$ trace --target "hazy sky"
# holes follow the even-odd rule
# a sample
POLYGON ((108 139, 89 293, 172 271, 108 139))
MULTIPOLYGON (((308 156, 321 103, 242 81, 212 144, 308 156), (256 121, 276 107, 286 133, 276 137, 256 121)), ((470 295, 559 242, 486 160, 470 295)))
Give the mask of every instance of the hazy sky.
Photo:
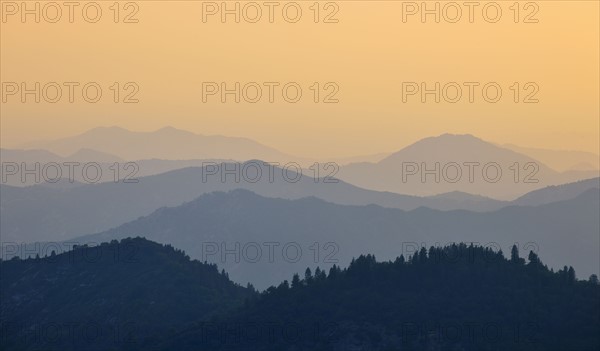
MULTIPOLYGON (((498 1, 486 7, 487 18, 481 13, 488 2, 479 2, 473 11, 473 24, 469 18, 469 7, 461 6, 462 16, 457 23, 449 23, 456 15, 456 9, 442 1, 440 24, 429 14, 424 24, 419 13, 409 16, 410 4, 397 1, 364 1, 320 2, 316 24, 314 1, 280 2, 274 7, 273 24, 269 20, 269 7, 259 3, 240 2, 240 24, 229 14, 223 24, 219 13, 202 19, 204 14, 216 8, 198 1, 138 1, 126 8, 122 1, 116 24, 113 1, 97 1, 103 13, 97 23, 87 23, 82 14, 83 3, 74 9, 73 23, 69 23, 69 9, 62 6, 62 16, 56 24, 44 21, 55 17, 56 9, 41 2, 41 23, 36 23, 30 14, 22 24, 19 12, 2 0, 1 71, 4 94, 14 87, 6 82, 27 83, 28 88, 52 82, 62 86, 62 96, 57 103, 49 103, 57 93, 54 85, 49 85, 39 104, 31 94, 23 104, 19 93, 7 96, 1 107, 1 146, 14 147, 31 140, 57 138, 79 133, 94 127, 116 125, 135 130, 153 130, 168 125, 200 133, 248 137, 291 154, 316 157, 356 155, 396 150, 421 138, 444 133, 470 133, 491 141, 529 146, 599 152, 599 6, 597 1, 554 1, 520 2, 518 19, 513 1, 498 1), (236 104, 233 95, 226 95, 227 103, 221 103, 221 94, 203 96, 203 82, 226 82, 229 89, 256 81, 263 93, 257 103, 246 102, 255 98, 257 86, 250 84, 236 104), (422 103, 420 93, 403 97, 403 82, 426 83, 428 89, 447 86, 438 104, 432 94, 422 103), (81 87, 88 82, 98 82, 103 95, 96 104, 83 101, 81 87), (296 104, 284 101, 281 87, 294 81, 302 88, 302 96, 296 104), (493 81, 503 90, 500 100, 494 104, 483 99, 482 86, 493 81), (139 90, 134 97, 140 102, 127 104, 121 102, 135 87, 126 82, 135 82, 139 90), (68 101, 69 89, 64 82, 76 82, 73 104, 68 101), (325 96, 337 90, 338 103, 322 103, 325 96), (262 18, 256 23, 247 23, 256 15, 255 3, 261 8, 262 18), (474 82, 474 103, 469 103, 469 88, 464 82, 474 82), (456 85, 448 82, 456 82, 463 94, 457 103, 446 102, 456 97, 456 85), (270 103, 267 82, 274 82, 274 103, 270 103), (119 103, 114 103, 114 82, 119 82, 119 103), (496 9, 495 4, 503 11, 498 21, 493 24, 496 9), (138 23, 122 23, 131 12, 138 23), (303 14, 295 24, 293 20, 298 6, 303 14), (320 91, 318 104, 314 102, 314 90, 320 91), (528 95, 538 103, 522 103, 528 95), (514 102, 514 91, 519 90, 518 104, 514 102), (281 15, 285 4, 288 17, 281 15), (322 23, 328 18, 338 23, 322 23)), ((92 5, 87 8, 88 19, 94 18, 96 9, 92 5)), ((289 84, 288 99, 294 99, 295 87, 289 84)), ((492 84, 486 97, 493 99, 496 91, 492 84)), ((95 95, 92 87, 87 98, 95 95)))

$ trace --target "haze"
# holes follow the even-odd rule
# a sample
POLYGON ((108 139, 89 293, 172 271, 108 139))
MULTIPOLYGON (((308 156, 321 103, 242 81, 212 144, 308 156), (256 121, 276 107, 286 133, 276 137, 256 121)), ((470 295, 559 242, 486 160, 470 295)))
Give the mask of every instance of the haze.
MULTIPOLYGON (((559 2, 538 2, 537 23, 514 23, 508 3, 502 1, 503 17, 498 23, 486 23, 479 14, 471 24, 465 18, 457 23, 421 23, 417 15, 401 22, 402 2, 338 2, 337 23, 313 23, 310 3, 301 2, 305 15, 298 23, 287 23, 276 16, 273 25, 264 19, 256 23, 222 23, 216 15, 202 23, 202 2, 187 1, 171 2, 139 1, 138 23, 113 23, 108 3, 103 2, 104 16, 97 24, 87 23, 76 17, 73 24, 63 19, 57 23, 21 23, 17 15, 2 22, 0 65, 3 82, 98 82, 103 88, 103 99, 94 105, 78 99, 70 104, 65 96, 57 103, 21 103, 15 95, 2 104, 1 147, 17 147, 33 141, 61 138, 81 133, 95 127, 116 125, 133 130, 152 131, 168 125, 206 135, 240 136, 250 138, 288 154, 313 158, 353 156, 395 151, 423 138, 444 133, 469 133, 489 141, 539 148, 598 152, 599 146, 599 56, 598 3, 593 1, 559 2), (207 103, 202 103, 202 82, 242 82, 297 82, 303 87, 303 98, 297 103, 287 103, 277 96, 275 103, 267 103, 265 93, 258 103, 221 103, 219 95, 209 96, 207 103), (410 96, 406 103, 402 102, 402 82, 446 83, 451 82, 498 82, 504 91, 499 103, 487 103, 478 94, 474 103, 468 103, 466 88, 460 102, 420 103, 420 95, 410 96), (115 82, 137 82, 139 104, 112 103, 110 87, 115 82), (537 83, 539 104, 514 103, 510 86, 519 81, 522 99, 530 90, 523 90, 527 81, 537 83), (322 100, 326 94, 324 83, 334 82, 339 86, 338 103, 314 103, 310 86, 319 81, 322 100)), ((521 17, 530 12, 522 9, 521 17)))

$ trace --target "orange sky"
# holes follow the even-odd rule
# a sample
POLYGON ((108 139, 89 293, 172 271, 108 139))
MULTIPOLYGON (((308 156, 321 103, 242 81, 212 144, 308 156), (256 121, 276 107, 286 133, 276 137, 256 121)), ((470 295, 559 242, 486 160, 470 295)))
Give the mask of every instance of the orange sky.
MULTIPOLYGON (((76 134, 97 126, 117 125, 134 130, 153 130, 168 125, 200 133, 248 137, 295 155, 320 157, 357 155, 396 150, 423 137, 445 133, 470 133, 491 141, 538 147, 599 152, 599 6, 597 1, 538 1, 526 8, 526 1, 520 1, 518 23, 514 23, 514 1, 497 1, 503 13, 497 23, 488 23, 481 10, 488 2, 479 2, 471 24, 467 7, 462 6, 462 18, 456 23, 436 22, 431 14, 423 24, 418 13, 403 20, 403 1, 363 1, 319 2, 319 23, 315 23, 314 1, 297 1, 303 16, 295 23, 288 23, 282 15, 283 1, 274 8, 274 23, 269 23, 268 7, 257 2, 264 14, 257 23, 235 23, 233 14, 223 23, 217 13, 203 22, 203 1, 138 1, 127 7, 121 1, 118 22, 114 23, 113 1, 97 1, 103 14, 97 23, 87 23, 80 12, 86 1, 74 9, 74 23, 70 23, 66 6, 58 23, 46 23, 42 7, 49 2, 39 2, 42 13, 41 23, 35 23, 31 14, 23 24, 9 1, 2 0, 0 69, 4 95, 10 82, 44 85, 52 81, 64 86, 58 103, 34 102, 34 95, 26 95, 27 101, 22 104, 20 93, 6 96, 1 108, 1 146, 14 147, 31 140, 56 138, 76 134), (226 82, 230 88, 255 81, 262 87, 262 98, 256 103, 234 101, 233 95, 223 104, 219 93, 202 101, 202 82, 226 82), (403 82, 425 82, 429 88, 455 81, 462 87, 462 97, 457 103, 435 102, 432 94, 424 104, 419 94, 402 99, 403 82), (120 82, 119 102, 134 86, 123 89, 126 82, 136 82, 138 104, 113 103, 113 82, 120 82), (84 102, 80 87, 89 82, 98 82, 103 94, 97 103, 84 102), (484 101, 480 87, 494 81, 502 88, 502 97, 496 104, 484 101), (302 88, 302 96, 296 104, 284 101, 280 87, 294 81, 302 88), (336 87, 323 85, 332 81, 340 89, 335 96, 340 102, 325 104, 321 100, 336 87), (72 104, 68 101, 66 82, 78 82, 72 104), (270 103, 265 82, 276 82, 274 103, 270 103), (466 82, 477 82, 473 103, 469 103, 466 82), (525 104, 522 100, 538 86, 537 103, 525 104), (136 23, 121 23, 137 5, 136 23), (519 103, 514 103, 513 83, 519 82, 519 103), (314 82, 319 82, 319 103, 314 103, 314 82), (322 23, 331 11, 338 23, 322 23), (523 23, 531 12, 538 23, 523 23)), ((289 20, 294 16, 295 5, 287 5, 289 20)), ((253 5, 246 8, 247 19, 255 15, 253 5)), ((46 7, 46 18, 52 19, 55 9, 46 7)), ((252 99, 256 92, 248 85, 247 98, 252 99)), ((455 15, 453 8, 447 6, 448 19, 455 15)), ((489 20, 496 10, 488 5, 489 20)), ((49 85, 47 92, 50 99, 55 93, 49 85)), ((447 85, 450 98, 456 93, 447 85)), ((240 2, 241 11, 250 2, 240 2)), ((236 2, 227 1, 231 9, 236 2)), ((440 9, 449 2, 440 2, 440 9)))

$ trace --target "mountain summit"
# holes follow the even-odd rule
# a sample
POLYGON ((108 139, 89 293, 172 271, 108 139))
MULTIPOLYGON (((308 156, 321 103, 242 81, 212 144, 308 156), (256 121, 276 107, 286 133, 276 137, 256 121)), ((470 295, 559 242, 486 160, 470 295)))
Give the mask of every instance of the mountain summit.
POLYGON ((528 156, 483 140, 469 134, 464 135, 444 134, 439 136, 422 139, 394 153, 377 163, 355 163, 341 167, 338 178, 361 187, 374 190, 395 192, 409 195, 428 196, 456 191, 504 200, 511 200, 525 193, 550 185, 565 183, 587 178, 597 177, 597 172, 576 172, 560 173, 553 170, 542 163, 528 156))

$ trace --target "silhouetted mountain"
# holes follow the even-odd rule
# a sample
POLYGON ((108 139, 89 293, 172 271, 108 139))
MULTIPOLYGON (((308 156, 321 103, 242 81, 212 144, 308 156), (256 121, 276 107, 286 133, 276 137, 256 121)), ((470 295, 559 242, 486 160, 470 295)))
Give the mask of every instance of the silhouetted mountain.
POLYGON ((118 127, 98 127, 79 135, 52 141, 45 141, 26 144, 27 148, 42 148, 60 154, 70 154, 82 148, 88 148, 116 155, 126 160, 159 159, 181 160, 192 159, 231 159, 241 161, 258 158, 267 160, 271 162, 290 162, 295 161, 294 157, 290 156, 246 138, 201 135, 171 127, 167 127, 151 132, 141 132, 131 131, 118 127))
POLYGON ((65 253, 36 259, 1 261, 0 266, 2 279, 0 304, 2 337, 0 348, 4 350, 110 350, 118 349, 139 350, 142 342, 147 342, 194 321, 206 319, 242 304, 254 292, 231 283, 226 274, 219 273, 216 266, 192 261, 181 251, 142 239, 136 238, 93 247, 80 247, 65 253))
POLYGON ((303 270, 302 277, 295 275, 258 295, 254 289, 233 285, 223 270, 220 274, 215 266, 191 260, 181 251, 138 238, 91 247, 77 247, 67 253, 26 260, 0 261, 0 313, 0 349, 14 350, 341 350, 596 350, 600 341, 597 331, 600 326, 600 286, 596 280, 578 281, 574 268, 565 266, 555 273, 546 267, 535 252, 524 253, 528 260, 520 258, 517 246, 512 247, 508 261, 503 253, 489 248, 462 244, 419 249, 409 256, 398 256, 392 261, 378 263, 373 255, 359 255, 343 271, 337 264, 327 271, 319 268, 303 270))
POLYGON ((555 185, 598 176, 598 171, 588 171, 559 173, 549 168, 542 163, 528 156, 492 144, 470 135, 457 135, 445 134, 440 136, 423 139, 395 153, 376 163, 361 163, 351 164, 341 167, 337 177, 352 184, 368 189, 393 192, 411 195, 426 196, 456 191, 485 196, 497 199, 511 200, 528 192, 550 185, 555 185))
POLYGON ((83 149, 68 157, 64 157, 42 150, 20 150, 0 149, 0 156, 3 163, 12 162, 16 163, 17 171, 13 172, 8 166, 2 168, 2 177, 1 184, 19 187, 38 185, 45 185, 50 186, 63 180, 67 182, 72 177, 74 183, 100 183, 120 181, 133 181, 145 176, 155 175, 189 167, 200 167, 208 163, 234 162, 232 160, 212 159, 177 160, 167 160, 153 159, 130 161, 125 161, 115 156, 88 149, 83 149), (37 166, 38 179, 31 171, 23 177, 24 170, 35 170, 37 166), (83 170, 85 166, 93 167, 86 174, 83 170), (56 167, 60 167, 61 176, 57 176, 56 167), (66 162, 76 162, 80 163, 70 165, 66 162), (44 167, 50 167, 49 171, 44 171, 44 167), (57 182, 56 182, 56 178, 63 178, 57 182), (100 173, 98 179, 94 178, 100 173), (50 165, 54 162, 58 165, 50 165))
POLYGON ((600 286, 596 283, 574 280, 574 271, 566 266, 557 273, 550 272, 534 253, 529 253, 529 263, 516 255, 507 260, 502 254, 489 249, 461 244, 440 248, 423 249, 406 261, 401 257, 392 262, 377 263, 373 255, 359 256, 344 271, 334 266, 328 272, 319 270, 294 278, 268 290, 255 301, 228 315, 206 323, 199 323, 194 327, 169 337, 160 350, 327 350, 331 351, 362 350, 528 350, 597 350, 600 345, 600 286))
POLYGON ((329 203, 313 197, 294 200, 266 198, 244 190, 206 194, 195 200, 175 208, 161 208, 154 213, 105 232, 73 239, 76 243, 101 242, 132 236, 142 236, 161 243, 168 243, 189 253, 191 257, 217 263, 228 271, 233 280, 244 284, 249 281, 261 289, 276 283, 307 266, 329 267, 335 263, 346 265, 354 257, 366 252, 372 253, 383 259, 392 259, 401 251, 412 250, 416 247, 457 242, 472 242, 506 250, 515 242, 524 247, 533 247, 548 258, 548 263, 555 268, 569 262, 581 273, 587 276, 598 271, 600 260, 597 250, 600 244, 599 231, 600 189, 591 189, 574 199, 533 207, 510 206, 494 212, 482 213, 463 211, 439 211, 421 208, 407 212, 373 205, 365 206, 345 206, 329 203))
POLYGON ((541 189, 533 191, 522 196, 512 202, 513 204, 518 205, 534 206, 565 200, 573 199, 589 189, 600 188, 600 178, 594 178, 556 186, 551 186, 541 189))
POLYGON ((502 147, 527 155, 537 160, 558 171, 581 170, 596 170, 600 169, 600 155, 589 152, 565 150, 554 150, 522 147, 510 144, 504 144, 502 147))
MULTIPOLYGON (((188 168, 153 176, 139 178, 137 183, 109 182, 98 184, 87 184, 69 189, 54 189, 44 186, 20 188, 0 185, 1 196, 0 201, 2 240, 23 242, 64 240, 87 233, 100 232, 130 221, 140 216, 147 215, 163 206, 176 206, 196 198, 202 194, 214 191, 227 191, 239 188, 247 189, 264 196, 297 199, 312 195, 334 203, 357 205, 377 204, 382 206, 409 210, 424 206, 440 210, 467 209, 483 211, 497 209, 507 204, 492 199, 482 200, 479 196, 470 201, 466 195, 457 200, 450 198, 423 198, 362 189, 341 181, 334 183, 335 179, 315 178, 311 173, 303 172, 302 176, 290 169, 262 167, 262 174, 256 183, 252 180, 251 167, 247 177, 241 177, 242 169, 253 162, 242 164, 217 164, 206 161, 209 165, 203 168, 188 168), (238 180, 232 174, 223 177, 226 169, 233 169, 239 167, 238 180), (216 164, 223 172, 212 173, 216 164)), ((253 164, 263 164, 259 160, 253 164)))
MULTIPOLYGON (((459 192, 455 192, 428 197, 417 197, 362 189, 341 181, 337 183, 325 183, 322 177, 316 182, 307 174, 294 183, 282 179, 282 169, 274 167, 274 177, 271 183, 266 167, 260 180, 254 183, 247 180, 235 181, 234 177, 228 176, 223 183, 219 174, 207 176, 205 183, 202 176, 208 173, 205 168, 189 168, 149 177, 140 177, 138 183, 114 183, 90 184, 70 183, 66 180, 29 187, 19 188, 0 185, 0 205, 2 238, 3 242, 25 242, 66 240, 83 234, 104 231, 150 213, 163 206, 176 206, 194 199, 204 193, 244 188, 263 196, 296 199, 313 196, 335 203, 349 205, 362 205, 375 204, 385 207, 412 210, 421 207, 443 210, 493 211, 512 204, 533 206, 573 198, 590 188, 598 186, 592 180, 554 188, 541 189, 529 197, 525 196, 512 202, 505 202, 459 192)), ((289 170, 288 178, 295 178, 296 174, 289 170)), ((221 165, 221 168, 231 167, 235 164, 221 165)))

